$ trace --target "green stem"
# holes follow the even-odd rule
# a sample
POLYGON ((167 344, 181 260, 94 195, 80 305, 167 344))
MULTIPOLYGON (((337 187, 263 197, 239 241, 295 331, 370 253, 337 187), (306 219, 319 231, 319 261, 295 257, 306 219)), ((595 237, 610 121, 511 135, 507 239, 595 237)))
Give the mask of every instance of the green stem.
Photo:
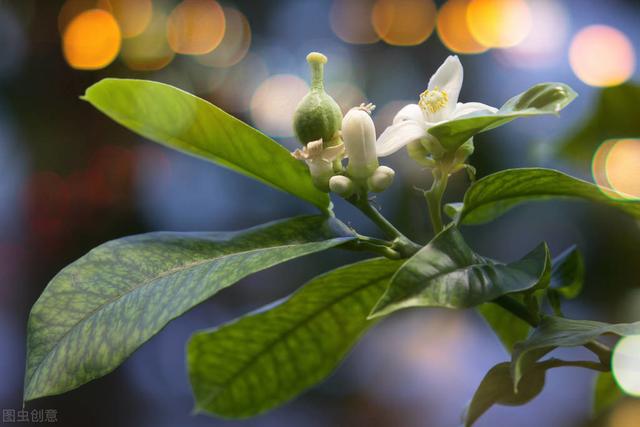
POLYGON ((393 240, 391 248, 400 254, 402 258, 408 258, 417 252, 422 247, 411 240, 402 233, 391 223, 376 209, 370 203, 367 193, 363 191, 353 196, 347 200, 367 216, 388 238, 393 240))
POLYGON ((430 218, 434 233, 437 234, 443 230, 442 211, 442 197, 446 189, 448 181, 448 171, 437 168, 433 170, 434 180, 431 189, 424 192, 424 193, 428 206, 430 218))
POLYGON ((553 358, 540 363, 547 369, 559 367, 579 367, 593 370, 602 372, 606 372, 610 371, 609 366, 601 363, 590 361, 567 361, 553 358))
MULTIPOLYGON (((507 295, 504 295, 492 301, 503 308, 526 322, 533 327, 539 326, 540 322, 540 318, 532 313, 522 304, 518 301, 507 295)), ((596 355, 603 366, 609 367, 611 362, 611 349, 604 344, 596 340, 593 340, 583 345, 586 348, 596 355)))

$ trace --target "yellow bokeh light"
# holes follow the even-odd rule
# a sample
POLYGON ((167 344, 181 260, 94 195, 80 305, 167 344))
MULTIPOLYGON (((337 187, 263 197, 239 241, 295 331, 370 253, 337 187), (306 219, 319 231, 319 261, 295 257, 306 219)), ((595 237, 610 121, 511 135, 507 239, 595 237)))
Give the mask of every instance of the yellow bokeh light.
POLYGON ((368 44, 377 42, 379 38, 372 25, 371 18, 373 8, 375 0, 334 0, 330 10, 330 24, 333 31, 339 38, 348 43, 355 44, 368 44))
POLYGON ((617 404, 609 417, 606 427, 637 427, 640 420, 640 400, 624 400, 617 404))
POLYGON ((114 16, 120 27, 123 38, 127 38, 134 37, 142 33, 150 22, 152 16, 153 8, 151 0, 98 0, 98 7, 107 10, 114 16))
POLYGON ((598 185, 603 193, 614 199, 640 199, 640 140, 636 139, 622 139, 620 140, 610 140, 606 141, 597 149, 592 161, 592 172, 594 180, 598 185))
POLYGON ((167 18, 166 14, 159 10, 154 10, 151 20, 144 32, 137 36, 123 41, 121 56, 123 61, 130 69, 140 71, 149 71, 162 69, 171 62, 175 54, 168 44, 166 37, 166 24, 167 18))
POLYGON ((439 10, 437 18, 437 29, 439 37, 445 46, 450 50, 457 53, 470 54, 481 53, 487 50, 488 48, 476 41, 469 29, 466 18, 468 6, 471 0, 448 0, 439 10))
POLYGON ((301 99, 305 96, 308 91, 308 86, 306 82, 297 76, 288 74, 280 74, 269 77, 256 90, 251 100, 251 115, 254 122, 259 129, 271 136, 284 137, 294 136, 292 118, 296 108, 301 99))
POLYGON ((430 36, 434 29, 436 18, 436 7, 432 0, 377 0, 374 6, 371 17, 373 26, 378 36, 387 43, 392 45, 405 46, 417 45, 423 42, 430 36))
POLYGON ((176 53, 197 55, 209 53, 221 43, 225 32, 225 17, 222 7, 214 0, 184 0, 174 8, 169 17, 167 25, 167 36, 170 46, 176 53))
POLYGON ((627 37, 617 29, 602 25, 593 25, 583 29, 573 37, 569 51, 569 58, 572 69, 579 79, 590 86, 614 86, 620 84, 629 79, 635 69, 635 54, 633 46, 627 37))
POLYGON ((530 10, 528 4, 523 0, 471 0, 467 9, 467 22, 471 33, 477 41, 487 47, 502 48, 514 46, 521 42, 531 31, 532 23, 530 10))
POLYGON ((640 335, 634 335, 621 338, 616 345, 612 353, 612 361, 611 363, 612 373, 618 385, 625 393, 640 398, 640 335))
POLYGON ((623 139, 615 142, 609 151, 605 163, 605 168, 607 180, 611 187, 621 194, 621 198, 640 199, 640 139, 623 139))
POLYGON ((101 9, 92 9, 83 12, 76 16, 67 26, 63 35, 63 51, 65 58, 71 67, 78 69, 98 69, 103 68, 110 64, 117 56, 121 46, 121 33, 115 18, 108 12, 101 9))
POLYGON ((232 66, 236 64, 242 60, 248 52, 251 42, 251 29, 248 21, 244 14, 236 9, 224 7, 224 11, 226 24, 225 33, 220 45, 211 52, 207 54, 196 57, 197 61, 208 66, 224 68, 232 66))

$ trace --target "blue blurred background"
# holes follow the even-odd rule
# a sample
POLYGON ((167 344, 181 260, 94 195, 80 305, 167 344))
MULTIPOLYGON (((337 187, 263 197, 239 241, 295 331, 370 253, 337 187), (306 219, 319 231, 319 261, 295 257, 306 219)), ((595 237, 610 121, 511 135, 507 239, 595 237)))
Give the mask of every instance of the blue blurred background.
MULTIPOLYGON (((539 166, 554 167, 597 182, 615 176, 623 178, 603 183, 640 198, 640 157, 637 144, 618 157, 636 161, 606 164, 607 172, 591 161, 606 138, 640 137, 640 91, 637 86, 636 55, 640 48, 640 4, 635 0, 590 1, 578 0, 377 0, 187 1, 137 0, 0 0, 0 409, 21 409, 27 313, 55 272, 105 240, 153 230, 233 230, 314 210, 301 202, 227 170, 155 145, 116 125, 78 98, 88 86, 104 77, 132 77, 167 82, 201 96, 294 149, 291 114, 308 87, 307 52, 314 50, 327 54, 326 87, 345 111, 364 101, 378 105, 373 117, 380 134, 404 104, 415 102, 435 70, 448 54, 459 53, 466 71, 461 99, 499 106, 510 97, 543 80, 568 82, 581 96, 557 117, 521 120, 476 138, 476 152, 471 159, 480 177, 506 167, 539 166)), ((184 344, 194 330, 214 326, 286 295, 318 273, 359 258, 336 249, 253 275, 172 323, 113 373, 74 391, 29 403, 27 408, 55 408, 60 426, 453 426, 488 368, 509 358, 483 321, 473 311, 411 310, 390 317, 371 331, 330 380, 280 409, 251 420, 229 421, 189 415, 193 404, 185 371, 184 344)), ((613 210, 564 200, 516 209, 492 224, 462 230, 473 247, 482 254, 511 262, 545 239, 555 254, 576 242, 588 261, 585 296, 567 307, 569 317, 614 321, 640 320, 640 224, 613 210)), ((477 425, 633 427, 640 425, 640 402, 628 400, 600 419, 590 419, 591 372, 570 368, 550 372, 544 392, 526 407, 495 407, 477 425)), ((423 243, 432 236, 422 195, 413 188, 430 186, 430 174, 416 166, 403 151, 384 161, 398 172, 392 189, 377 199, 378 206, 405 232, 423 243)), ((375 234, 375 228, 348 206, 335 199, 337 214, 364 233, 375 234)), ((459 201, 469 181, 461 173, 453 179, 446 201, 459 201)), ((588 356, 576 349, 567 353, 574 357, 588 356)))

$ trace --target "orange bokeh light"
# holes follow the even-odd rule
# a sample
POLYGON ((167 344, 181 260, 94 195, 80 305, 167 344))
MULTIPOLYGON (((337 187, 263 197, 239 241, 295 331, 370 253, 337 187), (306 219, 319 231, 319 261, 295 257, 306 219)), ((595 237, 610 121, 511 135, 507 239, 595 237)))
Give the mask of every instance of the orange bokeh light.
POLYGON ((593 25, 583 29, 573 38, 569 51, 569 60, 574 73, 585 83, 592 86, 614 86, 622 83, 631 77, 635 69, 635 53, 632 45, 628 38, 623 33, 616 29, 605 25, 593 25))
POLYGON ((97 7, 97 0, 66 0, 60 9, 58 16, 58 28, 61 35, 65 33, 64 32, 69 23, 78 15, 83 12, 97 7))
POLYGON ((218 47, 208 54, 202 55, 196 57, 197 61, 208 66, 224 68, 233 66, 242 60, 247 53, 251 44, 251 29, 248 21, 244 14, 236 9, 224 7, 225 21, 225 31, 224 36, 218 47))
POLYGON ((110 12, 114 16, 120 27, 123 38, 127 38, 134 37, 142 33, 149 24, 151 20, 153 9, 152 0, 98 0, 98 6, 110 12))
POLYGON ((214 0, 184 0, 174 8, 169 17, 167 25, 167 36, 170 46, 176 53, 196 55, 205 54, 214 50, 222 41, 225 31, 225 17, 222 7, 214 0))
POLYGON ((472 36, 480 43, 487 47, 501 48, 515 46, 525 38, 531 30, 532 24, 531 13, 528 4, 523 0, 470 0, 467 11, 467 22, 472 36))
POLYGON ((614 199, 640 199, 640 139, 622 139, 618 140, 609 140, 605 142, 599 147, 594 156, 592 163, 592 172, 594 180, 605 194, 614 199))
POLYGON ((437 29, 439 37, 445 46, 450 50, 454 52, 466 54, 482 53, 489 48, 476 41, 469 29, 466 17, 468 6, 471 0, 448 0, 439 10, 437 18, 437 29))
POLYGON ((339 38, 348 43, 355 44, 368 44, 378 42, 379 38, 372 25, 371 16, 375 1, 373 0, 334 0, 330 10, 330 24, 333 31, 339 38))
POLYGON ((117 56, 121 46, 121 33, 117 22, 110 13, 101 9, 91 9, 77 15, 68 25, 63 35, 63 51, 65 58, 71 67, 78 69, 98 69, 103 68, 110 64, 117 56))
POLYGON ((378 36, 387 43, 392 45, 405 46, 417 45, 423 42, 430 36, 434 29, 436 18, 436 7, 432 0, 377 0, 372 12, 372 20, 373 26, 378 36))

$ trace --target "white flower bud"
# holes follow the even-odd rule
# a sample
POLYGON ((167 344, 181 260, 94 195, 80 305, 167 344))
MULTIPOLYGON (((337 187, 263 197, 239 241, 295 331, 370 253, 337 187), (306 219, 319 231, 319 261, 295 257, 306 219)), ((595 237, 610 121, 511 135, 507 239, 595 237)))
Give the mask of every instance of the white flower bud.
POLYGON ((349 159, 347 170, 348 175, 357 180, 363 180, 371 176, 379 165, 376 150, 376 134, 374 124, 370 116, 370 112, 373 106, 364 104, 359 107, 353 108, 345 115, 342 125, 342 136, 344 143, 346 152, 349 159))
POLYGON ((344 198, 351 196, 355 190, 355 186, 352 180, 345 176, 337 175, 330 178, 329 183, 330 190, 344 198))
POLYGON ((388 188, 392 184, 395 174, 394 170, 386 166, 379 166, 369 178, 367 182, 370 189, 375 192, 381 192, 388 188))

